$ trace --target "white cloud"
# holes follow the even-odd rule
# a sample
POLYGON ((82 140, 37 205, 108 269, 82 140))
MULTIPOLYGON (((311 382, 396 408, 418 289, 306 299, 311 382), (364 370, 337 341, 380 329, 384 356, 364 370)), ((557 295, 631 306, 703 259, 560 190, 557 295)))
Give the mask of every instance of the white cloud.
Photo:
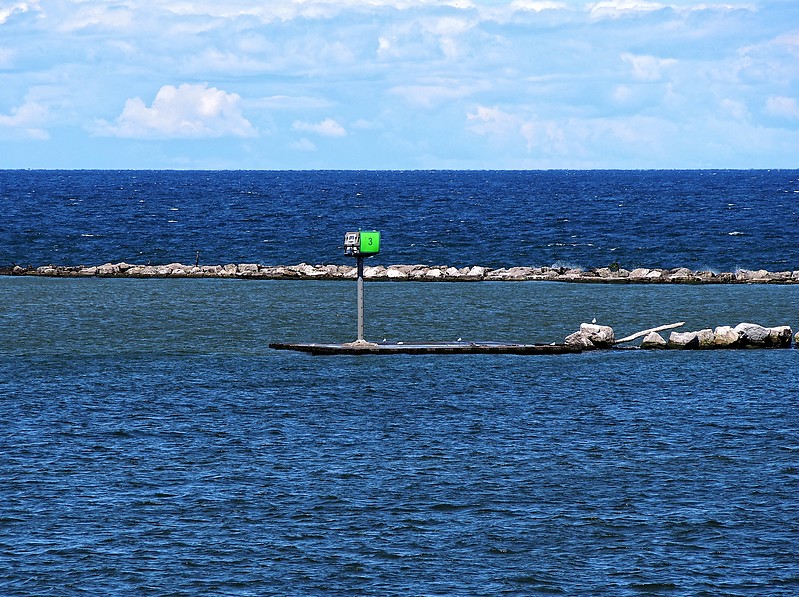
POLYGON ((566 8, 566 4, 562 2, 558 2, 547 0, 515 0, 508 5, 511 10, 539 12, 547 10, 561 10, 566 8))
MULTIPOLYGON (((571 164, 570 155, 590 155, 596 165, 635 164, 652 139, 663 138, 663 157, 702 145, 703 137, 718 134, 702 123, 712 119, 766 136, 769 128, 796 137, 799 68, 799 3, 785 0, 268 0, 0 0, 0 127, 4 138, 46 136, 46 129, 58 126, 58 143, 84 149, 83 164, 104 163, 103 144, 86 137, 86 123, 94 123, 94 134, 134 139, 163 138, 267 137, 244 144, 187 143, 194 162, 235 146, 253 157, 253 165, 305 166, 310 162, 296 151, 317 151, 319 163, 347 165, 417 167, 450 162, 477 167, 520 158, 535 160, 545 153, 571 164), (328 140, 360 135, 345 157, 328 140), (612 145, 624 161, 613 163, 612 145), (210 84, 178 86, 179 81, 210 84)), ((730 165, 742 165, 736 154, 754 156, 754 147, 780 164, 788 158, 775 154, 768 143, 730 147, 730 165)), ((14 153, 13 143, 0 147, 3 158, 14 153)))
POLYGON ((492 107, 478 106, 476 112, 467 114, 467 120, 472 122, 470 127, 473 132, 479 135, 498 138, 500 142, 513 142, 513 138, 520 138, 524 140, 528 152, 532 151, 563 154, 568 146, 564 131, 560 125, 553 120, 534 117, 525 117, 507 112, 496 106, 492 107))
POLYGON ((740 101, 727 98, 721 101, 721 107, 724 113, 739 121, 743 121, 748 120, 750 116, 749 111, 745 103, 740 101))
POLYGON ((304 137, 300 139, 291 143, 290 148, 297 151, 311 152, 316 151, 317 148, 315 144, 307 138, 304 137))
POLYGON ((41 10, 38 1, 31 2, 19 1, 16 2, 4 2, 0 3, 0 25, 4 24, 12 15, 41 10))
POLYGON ((429 108, 436 106, 443 103, 468 97, 486 86, 473 84, 463 85, 456 80, 442 81, 412 85, 398 86, 390 89, 389 93, 402 98, 408 105, 429 108))
POLYGON ((508 113, 496 106, 490 107, 482 106, 478 106, 475 112, 467 114, 467 121, 474 121, 470 128, 479 135, 505 135, 517 131, 522 121, 516 116, 508 113))
POLYGON ((22 105, 14 108, 8 115, 0 114, 0 130, 5 129, 13 133, 29 138, 43 140, 49 139, 49 134, 43 127, 49 119, 49 113, 46 107, 40 103, 33 100, 28 100, 22 105))
POLYGON ((341 137, 346 136, 346 129, 337 122, 331 118, 327 118, 319 123, 312 123, 300 121, 295 121, 292 126, 293 129, 298 131, 309 132, 328 137, 341 137))
POLYGON ((587 9, 592 16, 603 17, 607 16, 612 17, 616 17, 631 13, 650 12, 660 10, 666 7, 662 3, 650 2, 643 0, 602 0, 602 1, 587 5, 587 9))
POLYGON ((131 28, 136 18, 132 8, 115 3, 95 3, 89 2, 73 5, 70 11, 64 13, 59 20, 58 29, 61 33, 69 33, 87 29, 123 30, 131 28))
POLYGON ((799 119, 799 103, 795 98, 780 96, 775 97, 769 97, 766 102, 766 109, 768 113, 774 116, 782 117, 792 119, 799 119))
POLYGON ((652 82, 660 81, 663 77, 663 69, 673 65, 678 61, 672 59, 661 59, 654 56, 644 55, 636 55, 629 53, 622 53, 622 59, 630 64, 632 69, 632 74, 634 78, 641 81, 652 82))
POLYGON ((591 167, 612 155, 626 159, 630 156, 640 156, 647 154, 646 160, 657 163, 657 158, 661 156, 660 137, 667 130, 669 135, 675 134, 667 123, 654 118, 639 116, 607 118, 572 117, 555 119, 522 112, 512 113, 497 107, 479 106, 475 112, 467 114, 467 125, 471 131, 492 141, 492 146, 499 152, 520 158, 521 143, 536 167, 551 167, 557 163, 573 164, 578 163, 591 167))
POLYGON ((243 117, 240 107, 241 97, 236 94, 230 94, 206 84, 184 84, 177 87, 166 85, 159 90, 151 106, 147 107, 138 96, 127 101, 121 114, 113 124, 102 121, 98 122, 97 134, 127 138, 211 138, 231 136, 236 137, 256 137, 257 132, 247 119, 243 117))

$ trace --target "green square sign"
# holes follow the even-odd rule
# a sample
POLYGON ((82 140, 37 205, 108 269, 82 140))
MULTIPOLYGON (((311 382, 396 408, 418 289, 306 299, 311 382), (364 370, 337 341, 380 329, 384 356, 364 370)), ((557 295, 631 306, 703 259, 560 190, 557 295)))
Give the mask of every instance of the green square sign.
POLYGON ((359 249, 361 254, 375 254, 379 252, 380 248, 380 231, 360 231, 360 245, 359 249))

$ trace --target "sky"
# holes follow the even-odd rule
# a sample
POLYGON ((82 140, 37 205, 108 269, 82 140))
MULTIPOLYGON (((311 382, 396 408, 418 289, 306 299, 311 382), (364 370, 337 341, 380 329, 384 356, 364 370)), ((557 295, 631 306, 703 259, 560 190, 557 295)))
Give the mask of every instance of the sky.
POLYGON ((0 0, 0 168, 129 169, 512 169, 799 168, 799 3, 794 0, 597 0, 0 0))

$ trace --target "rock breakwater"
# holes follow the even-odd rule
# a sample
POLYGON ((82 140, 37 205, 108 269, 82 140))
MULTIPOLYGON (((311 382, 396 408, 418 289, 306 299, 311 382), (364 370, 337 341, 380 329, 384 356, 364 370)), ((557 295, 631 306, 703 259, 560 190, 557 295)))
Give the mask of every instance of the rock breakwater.
MULTIPOLYGON (((799 332, 794 338, 792 327, 786 326, 767 327, 757 324, 744 322, 734 326, 718 326, 714 329, 709 328, 695 331, 681 332, 672 331, 667 340, 658 332, 652 331, 645 336, 639 346, 643 349, 736 349, 759 348, 791 348, 793 339, 799 344, 799 332)), ((608 349, 638 335, 616 341, 613 328, 609 326, 582 323, 579 330, 565 338, 564 344, 580 350, 608 349)), ((667 327, 683 326, 685 322, 680 322, 667 327)))
MULTIPOLYGON (((799 284, 799 270, 776 271, 743 269, 729 272, 695 271, 687 268, 663 269, 638 268, 630 270, 605 267, 588 269, 555 267, 529 267, 491 268, 480 266, 459 267, 418 265, 382 265, 366 266, 363 276, 369 280, 434 282, 479 281, 550 281, 584 283, 657 284, 799 284)), ((356 279, 355 265, 312 265, 305 263, 294 265, 263 265, 252 263, 217 265, 187 265, 179 263, 160 265, 140 265, 121 262, 90 266, 49 265, 37 267, 25 267, 14 265, 0 268, 0 275, 25 275, 55 277, 186 278, 230 278, 283 280, 294 279, 341 280, 356 279)))

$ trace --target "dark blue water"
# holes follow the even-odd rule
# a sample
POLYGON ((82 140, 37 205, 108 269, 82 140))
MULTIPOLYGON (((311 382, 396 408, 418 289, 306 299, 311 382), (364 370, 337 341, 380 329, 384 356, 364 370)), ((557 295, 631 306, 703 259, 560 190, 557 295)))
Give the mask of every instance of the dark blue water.
MULTIPOLYGON (((354 283, 218 280, 50 279, 0 276, 0 595, 516 595, 549 594, 794 595, 799 593, 799 358, 797 349, 695 352, 612 351, 544 357, 469 355, 315 357, 267 349, 272 341, 346 341, 355 337, 354 283)), ((610 192, 613 178, 648 180, 626 196, 651 195, 668 180, 725 177, 748 189, 753 222, 783 222, 771 229, 783 245, 756 244, 758 267, 790 259, 796 245, 787 226, 797 173, 21 173, 4 173, 2 262, 192 261, 196 245, 182 258, 182 247, 201 237, 207 261, 343 261, 335 247, 342 230, 358 224, 344 189, 391 188, 404 199, 381 199, 368 226, 385 229, 385 262, 418 261, 525 263, 560 259, 599 264, 620 250, 665 264, 695 244, 719 267, 751 258, 727 245, 770 237, 706 233, 728 201, 711 192, 707 216, 667 211, 660 221, 692 223, 693 236, 663 242, 664 227, 643 216, 600 225, 597 237, 620 236, 618 251, 603 253, 601 246, 548 247, 525 233, 520 206, 555 215, 540 189, 519 191, 519 180, 546 180, 579 197, 591 184, 610 192), (461 230, 415 253, 413 236, 391 216, 444 231, 453 218, 461 230), (441 207, 425 221, 425 196, 450 196, 453 188, 468 188, 455 204, 473 206, 473 220, 441 207), (529 238, 528 248, 495 256, 488 231, 502 239, 529 238), (274 234, 298 226, 310 234, 301 244, 274 234), (488 193, 503 186, 517 188, 517 203, 488 193), (237 199, 237 185, 265 196, 237 199), (641 225, 647 238, 623 234, 641 225), (465 229, 484 233, 467 242, 465 229), (322 189, 333 195, 325 212, 322 189), (770 182, 746 187, 749 177, 770 182)), ((684 319, 689 330, 748 321, 799 328, 799 286, 605 286, 540 283, 419 284, 387 282, 366 286, 368 339, 557 342, 592 317, 623 334, 684 319)), ((588 230, 583 210, 571 203, 568 221, 558 225, 588 230)), ((608 201, 585 199, 587 213, 599 214, 608 201)), ((744 232, 748 219, 739 216, 722 228, 744 232)), ((683 205, 702 204, 683 181, 683 205)))
POLYGON ((335 172, 0 171, 0 265, 89 264, 124 261, 132 263, 193 263, 199 250, 203 264, 243 263, 282 264, 343 262, 340 248, 345 230, 363 228, 383 231, 383 253, 373 262, 503 266, 559 264, 601 268, 615 261, 625 267, 681 267, 732 271, 737 268, 780 270, 799 269, 799 170, 755 171, 535 171, 335 172))

